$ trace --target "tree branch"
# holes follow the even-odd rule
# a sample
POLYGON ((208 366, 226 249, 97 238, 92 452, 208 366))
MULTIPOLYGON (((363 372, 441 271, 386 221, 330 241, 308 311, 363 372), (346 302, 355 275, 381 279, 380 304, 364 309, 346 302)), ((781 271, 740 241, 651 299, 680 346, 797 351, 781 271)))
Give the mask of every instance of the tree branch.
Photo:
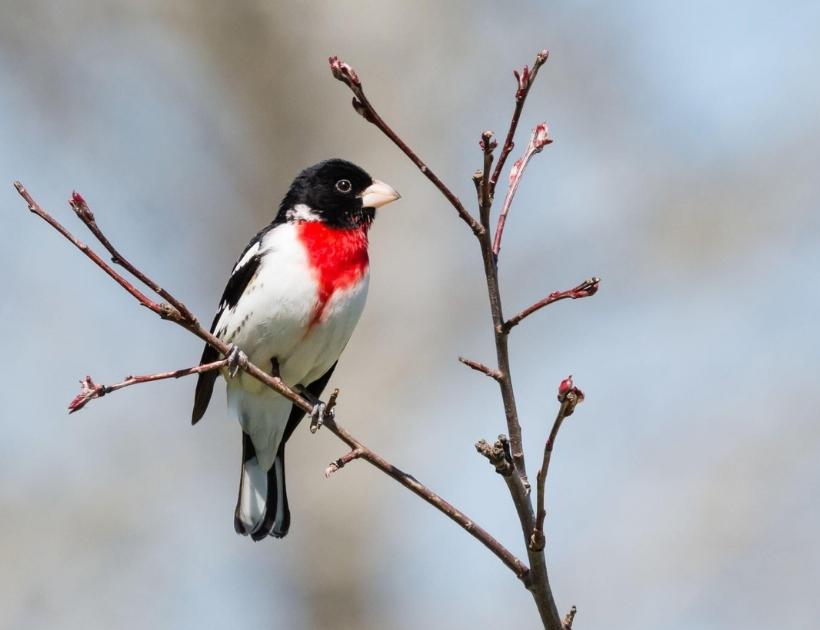
POLYGON ((179 315, 175 311, 151 300, 113 269, 85 244, 75 237, 63 226, 49 214, 33 199, 25 188, 19 181, 14 181, 14 187, 28 205, 28 209, 45 221, 56 230, 96 264, 116 282, 137 300, 142 305, 163 318, 174 319, 174 315, 179 315))
POLYGON ((75 191, 68 203, 77 215, 111 255, 114 263, 120 265, 153 291, 177 309, 184 319, 196 325, 196 318, 187 307, 127 260, 116 250, 97 225, 93 214, 83 197, 75 191))
MULTIPOLYGON (((526 585, 530 584, 530 569, 492 536, 463 513, 410 475, 402 471, 368 448, 337 423, 333 414, 328 412, 326 407, 325 427, 359 454, 357 457, 365 460, 423 499, 456 523, 491 551, 526 585)), ((226 357, 231 347, 201 327, 195 318, 187 319, 175 307, 157 304, 150 300, 104 261, 86 245, 81 242, 36 202, 19 182, 15 182, 15 187, 26 202, 31 210, 78 248, 143 305, 201 338, 226 357)), ((90 400, 122 387, 161 380, 219 368, 226 364, 226 359, 195 368, 131 378, 116 386, 97 385, 88 377, 82 381, 83 389, 71 404, 70 411, 79 410, 90 400)), ((312 412, 313 406, 289 387, 277 376, 270 375, 248 360, 240 365, 240 369, 277 392, 308 413, 312 412)), ((115 254, 120 260, 124 260, 120 255, 115 254)))
POLYGON ((597 292, 600 284, 600 278, 593 277, 566 291, 557 291, 553 292, 546 297, 523 310, 505 322, 503 328, 507 333, 524 319, 539 310, 555 302, 565 299, 577 299, 592 296, 597 292))
POLYGON ((90 401, 110 393, 129 386, 173 378, 174 379, 219 369, 227 365, 228 359, 222 359, 217 361, 189 368, 138 376, 127 376, 122 382, 107 386, 95 383, 91 377, 87 376, 81 380, 81 391, 71 402, 68 407, 69 413, 73 413, 81 409, 90 401))
POLYGON ((500 250, 502 237, 508 213, 526 167, 533 155, 542 151, 544 147, 553 141, 548 137, 549 132, 546 123, 540 123, 534 129, 524 154, 514 163, 509 176, 509 185, 497 223, 493 244, 493 253, 497 263, 500 250))
POLYGON ((503 378, 503 374, 499 371, 489 367, 482 363, 463 357, 458 357, 459 361, 472 369, 483 373, 496 381, 501 381, 503 378))
POLYGON ((335 56, 331 56, 329 60, 330 68, 334 77, 348 86, 354 95, 352 105, 356 112, 383 132, 419 169, 438 189, 453 206, 462 220, 466 222, 476 236, 485 230, 466 209, 459 199, 409 146, 393 130, 381 117, 366 97, 360 79, 352 67, 335 56))
POLYGON ((572 414, 577 404, 583 401, 584 395, 582 391, 574 386, 571 375, 562 381, 559 387, 558 399, 561 403, 560 407, 545 445, 543 456, 542 466, 537 475, 537 505, 535 523, 530 537, 529 548, 533 551, 543 551, 545 546, 544 521, 546 516, 545 505, 545 484, 555 440, 565 418, 572 414))
MULTIPOLYGON (((345 460, 342 465, 354 459, 363 459, 373 465, 443 513, 479 540, 521 579, 529 589, 531 581, 529 569, 487 532, 463 513, 410 475, 399 469, 365 446, 346 431, 335 423, 335 419, 331 419, 325 424, 353 450, 340 459, 345 460)), ((329 469, 340 461, 336 460, 328 469, 331 473, 336 471, 329 469)))
POLYGON ((563 626, 564 630, 572 630, 573 623, 577 612, 577 608, 573 605, 570 610, 565 617, 563 622, 563 626))
POLYGON ((494 195, 496 185, 507 158, 514 146, 514 137, 521 114, 530 89, 542 65, 547 61, 549 54, 548 50, 542 50, 537 54, 531 70, 525 65, 521 73, 512 71, 518 84, 515 96, 515 105, 510 124, 502 150, 494 171, 490 180, 490 196, 494 195))
POLYGON ((491 176, 490 172, 493 161, 493 152, 497 146, 497 142, 493 138, 493 133, 490 131, 484 131, 480 143, 484 158, 483 168, 479 193, 479 208, 481 225, 489 233, 489 225, 490 213, 493 200, 493 189, 491 188, 490 181, 491 176))

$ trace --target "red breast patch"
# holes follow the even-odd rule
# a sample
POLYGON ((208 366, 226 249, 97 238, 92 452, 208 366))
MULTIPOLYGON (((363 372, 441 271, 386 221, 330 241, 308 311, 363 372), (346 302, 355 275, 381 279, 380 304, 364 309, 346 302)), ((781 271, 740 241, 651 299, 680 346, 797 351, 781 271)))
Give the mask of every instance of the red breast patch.
POLYGON ((355 285, 368 272, 369 262, 367 249, 368 241, 366 230, 360 228, 346 229, 335 228, 318 221, 298 223, 298 235, 306 249, 309 263, 318 283, 318 300, 310 323, 311 327, 320 321, 327 303, 335 291, 345 289, 355 285))

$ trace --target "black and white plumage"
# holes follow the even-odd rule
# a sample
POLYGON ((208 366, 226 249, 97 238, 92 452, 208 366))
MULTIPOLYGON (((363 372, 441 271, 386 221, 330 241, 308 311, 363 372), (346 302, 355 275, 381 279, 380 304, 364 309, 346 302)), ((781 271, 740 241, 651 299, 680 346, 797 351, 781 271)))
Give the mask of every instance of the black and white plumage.
MULTIPOLYGON (((395 190, 349 162, 335 158, 305 169, 293 182, 272 223, 259 232, 248 244, 231 272, 210 331, 245 354, 257 366, 272 371, 275 363, 284 382, 316 398, 321 394, 363 310, 368 288, 369 264, 367 252, 368 232, 377 208, 399 198, 395 190)), ((283 537, 289 529, 290 517, 285 484, 284 446, 305 413, 291 402, 242 372, 232 378, 225 371, 228 405, 239 421, 243 432, 242 472, 235 516, 235 530, 258 541, 268 536, 283 537)), ((191 422, 201 419, 210 401, 217 372, 199 374, 191 422)), ((200 363, 216 361, 220 354, 210 346, 206 346, 200 363)))

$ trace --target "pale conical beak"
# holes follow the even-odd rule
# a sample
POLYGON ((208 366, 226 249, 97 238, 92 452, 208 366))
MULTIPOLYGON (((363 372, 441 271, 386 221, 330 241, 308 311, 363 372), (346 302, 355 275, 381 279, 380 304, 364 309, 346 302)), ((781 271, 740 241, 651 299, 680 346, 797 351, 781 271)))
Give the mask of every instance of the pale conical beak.
POLYGON ((373 180, 373 183, 362 192, 361 196, 363 208, 372 208, 376 209, 400 198, 399 193, 389 185, 379 180, 373 180))

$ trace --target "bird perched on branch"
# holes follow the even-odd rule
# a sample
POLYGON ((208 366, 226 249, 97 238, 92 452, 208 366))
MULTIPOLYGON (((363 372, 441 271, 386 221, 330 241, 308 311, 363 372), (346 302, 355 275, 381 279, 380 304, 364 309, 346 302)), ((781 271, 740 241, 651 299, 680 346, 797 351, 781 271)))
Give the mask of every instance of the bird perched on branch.
MULTIPOLYGON (((269 370, 314 403, 314 414, 319 422, 324 409, 318 401, 361 315, 367 295, 369 274, 368 233, 377 209, 400 197, 391 186, 372 178, 361 168, 345 160, 331 159, 305 169, 294 179, 272 223, 259 232, 249 243, 234 266, 212 324, 211 332, 232 346, 231 357, 236 365, 243 356, 258 366, 269 370)), ((259 541, 269 535, 282 538, 289 531, 290 517, 285 484, 285 444, 305 413, 282 396, 240 371, 227 369, 221 373, 226 377, 228 405, 242 427, 242 468, 235 517, 235 531, 259 541)), ((212 371, 199 374, 191 423, 200 421, 209 403, 217 373, 212 371)), ((218 351, 206 344, 200 363, 218 361, 218 351)))

